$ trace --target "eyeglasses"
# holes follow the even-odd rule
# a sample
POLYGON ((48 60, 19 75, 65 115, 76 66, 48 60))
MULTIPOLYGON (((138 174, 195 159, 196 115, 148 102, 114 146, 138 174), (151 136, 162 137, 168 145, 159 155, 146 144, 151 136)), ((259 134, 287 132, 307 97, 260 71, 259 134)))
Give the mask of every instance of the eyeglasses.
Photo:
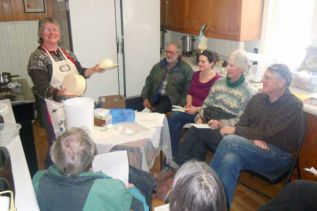
POLYGON ((178 52, 174 51, 170 51, 166 50, 166 52, 165 50, 166 54, 176 54, 178 52))
POLYGON ((55 33, 60 31, 56 28, 46 28, 42 30, 44 31, 42 32, 49 33, 55 33))

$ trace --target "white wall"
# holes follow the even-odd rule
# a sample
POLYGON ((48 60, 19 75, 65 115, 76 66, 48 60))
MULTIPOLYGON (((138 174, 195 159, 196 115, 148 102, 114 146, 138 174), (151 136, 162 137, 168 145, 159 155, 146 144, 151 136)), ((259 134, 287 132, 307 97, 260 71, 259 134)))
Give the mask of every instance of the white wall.
MULTIPOLYGON (((75 1, 69 1, 69 5, 73 48, 75 54, 83 67, 91 67, 99 63, 102 58, 110 58, 117 64, 116 39, 116 31, 114 1, 110 0, 105 1, 103 0, 77 0, 75 1)), ((100 96, 115 94, 119 94, 118 69, 113 70, 108 70, 102 73, 97 73, 91 76, 87 81, 87 89, 85 95, 86 96, 96 99, 100 96)))
POLYGON ((30 78, 27 73, 27 66, 30 54, 36 49, 38 45, 37 40, 38 39, 37 34, 38 21, 20 21, 16 22, 0 22, 0 72, 9 72, 13 74, 17 74, 26 79, 32 87, 33 85, 30 78))

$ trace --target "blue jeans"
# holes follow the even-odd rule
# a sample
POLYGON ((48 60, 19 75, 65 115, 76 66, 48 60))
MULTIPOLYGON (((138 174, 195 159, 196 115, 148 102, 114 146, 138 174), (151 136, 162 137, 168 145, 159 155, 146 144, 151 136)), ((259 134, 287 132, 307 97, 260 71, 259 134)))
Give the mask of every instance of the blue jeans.
POLYGON ((241 170, 251 170, 259 172, 269 172, 281 169, 286 167, 290 164, 291 160, 291 154, 285 151, 284 151, 273 145, 268 144, 269 150, 264 150, 258 147, 250 140, 240 136, 234 135, 226 135, 223 139, 218 146, 216 151, 210 164, 211 168, 213 168, 223 183, 226 192, 228 204, 230 207, 232 201, 241 170))
POLYGON ((174 112, 170 115, 172 116, 169 116, 168 121, 169 128, 171 141, 172 153, 173 157, 175 157, 177 153, 178 149, 179 142, 182 131, 184 125, 188 123, 193 123, 195 118, 195 115, 183 112, 174 112))

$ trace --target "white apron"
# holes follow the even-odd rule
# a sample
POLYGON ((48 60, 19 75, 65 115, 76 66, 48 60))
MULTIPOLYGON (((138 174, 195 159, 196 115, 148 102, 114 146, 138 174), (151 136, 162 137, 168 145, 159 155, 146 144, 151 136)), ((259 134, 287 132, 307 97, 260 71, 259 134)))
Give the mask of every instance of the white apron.
POLYGON ((64 60, 58 61, 56 62, 47 49, 43 46, 44 49, 49 56, 51 60, 52 64, 52 77, 50 83, 51 86, 55 88, 60 89, 62 82, 65 76, 66 75, 70 73, 76 74, 80 74, 79 73, 74 63, 66 57, 62 50, 59 47, 58 49, 62 54, 64 58, 64 60))
MULTIPOLYGON (((60 48, 57 49, 62 53, 64 59, 65 60, 57 61, 57 63, 43 44, 43 47, 46 52, 49 56, 51 60, 52 64, 52 76, 50 84, 53 87, 59 89, 61 88, 62 82, 65 76, 70 73, 79 74, 79 73, 76 67, 73 62, 68 59, 60 48)), ((45 100, 47 108, 56 137, 57 137, 66 131, 66 121, 64 109, 62 103, 59 103, 52 100, 46 99, 45 100)))

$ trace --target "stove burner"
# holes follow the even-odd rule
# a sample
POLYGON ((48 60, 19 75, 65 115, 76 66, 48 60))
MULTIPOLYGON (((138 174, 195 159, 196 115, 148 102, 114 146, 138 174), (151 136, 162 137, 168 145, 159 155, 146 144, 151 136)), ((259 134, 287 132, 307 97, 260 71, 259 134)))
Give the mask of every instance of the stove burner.
POLYGON ((10 91, 10 89, 4 86, 0 86, 0 92, 6 92, 10 91))
POLYGON ((6 95, 0 95, 0 100, 9 99, 11 101, 12 101, 16 100, 16 96, 8 94, 6 95))

